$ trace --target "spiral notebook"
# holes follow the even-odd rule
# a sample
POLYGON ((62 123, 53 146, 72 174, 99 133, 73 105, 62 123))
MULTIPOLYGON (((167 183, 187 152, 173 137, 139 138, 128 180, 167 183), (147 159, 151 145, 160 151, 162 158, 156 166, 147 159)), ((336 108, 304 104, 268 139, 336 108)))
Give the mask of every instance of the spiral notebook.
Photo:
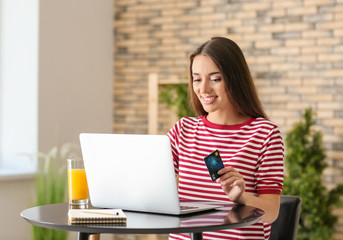
POLYGON ((106 224, 125 225, 126 223, 126 216, 122 210, 120 209, 69 209, 68 214, 68 219, 70 224, 106 224))

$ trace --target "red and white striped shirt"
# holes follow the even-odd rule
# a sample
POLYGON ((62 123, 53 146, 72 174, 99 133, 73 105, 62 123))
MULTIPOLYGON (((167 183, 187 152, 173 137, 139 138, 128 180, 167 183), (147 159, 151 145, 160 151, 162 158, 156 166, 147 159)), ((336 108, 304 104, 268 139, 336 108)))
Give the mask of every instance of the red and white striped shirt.
MULTIPOLYGON (((246 191, 254 195, 265 194, 281 194, 283 183, 284 165, 283 167, 284 149, 281 134, 276 125, 269 120, 262 118, 253 118, 241 124, 235 125, 220 125, 211 123, 204 116, 199 118, 191 117, 187 117, 180 119, 168 133, 171 143, 173 154, 175 170, 176 174, 179 175, 179 183, 178 190, 180 199, 230 201, 218 183, 212 181, 205 165, 204 158, 209 154, 218 149, 221 157, 225 166, 232 166, 243 176, 246 184, 246 191)), ((271 225, 261 221, 253 225, 238 229, 233 229, 214 232, 205 232, 203 235, 204 239, 269 239, 270 233, 271 225)), ((170 234, 170 239, 190 239, 188 235, 174 234, 170 234)))

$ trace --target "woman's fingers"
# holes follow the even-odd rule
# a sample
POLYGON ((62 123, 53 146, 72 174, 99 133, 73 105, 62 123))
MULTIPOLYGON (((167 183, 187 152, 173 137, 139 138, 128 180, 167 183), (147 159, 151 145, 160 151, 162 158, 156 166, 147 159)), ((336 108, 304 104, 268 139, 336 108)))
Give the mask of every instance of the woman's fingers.
POLYGON ((245 190, 245 182, 242 175, 236 170, 234 168, 230 167, 226 167, 218 171, 218 174, 222 174, 222 175, 217 181, 228 196, 230 200, 234 202, 238 201, 241 195, 242 195, 245 190))
POLYGON ((220 177, 220 181, 223 181, 227 179, 235 177, 237 178, 241 178, 243 179, 242 175, 236 170, 234 168, 230 167, 225 167, 227 168, 220 169, 218 172, 219 175, 223 175, 220 177))

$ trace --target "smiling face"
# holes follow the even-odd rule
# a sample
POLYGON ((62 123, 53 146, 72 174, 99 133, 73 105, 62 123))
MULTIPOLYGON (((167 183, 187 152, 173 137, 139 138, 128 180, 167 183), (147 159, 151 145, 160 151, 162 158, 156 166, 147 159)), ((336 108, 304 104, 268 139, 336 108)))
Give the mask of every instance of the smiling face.
POLYGON ((208 114, 207 116, 209 120, 216 122, 216 119, 220 119, 229 115, 233 111, 232 105, 228 97, 227 93, 225 89, 225 83, 222 75, 219 70, 217 66, 210 57, 202 55, 198 55, 193 59, 192 70, 193 90, 201 103, 204 109, 208 114))
POLYGON ((242 52, 238 45, 233 41, 227 38, 219 37, 214 37, 200 45, 191 53, 189 58, 190 62, 189 77, 189 94, 190 102, 195 114, 199 116, 207 115, 207 118, 217 115, 219 122, 223 122, 228 124, 240 122, 245 116, 256 117, 262 117, 267 118, 257 94, 256 90, 249 68, 242 52), (222 112, 226 115, 221 115, 222 112))

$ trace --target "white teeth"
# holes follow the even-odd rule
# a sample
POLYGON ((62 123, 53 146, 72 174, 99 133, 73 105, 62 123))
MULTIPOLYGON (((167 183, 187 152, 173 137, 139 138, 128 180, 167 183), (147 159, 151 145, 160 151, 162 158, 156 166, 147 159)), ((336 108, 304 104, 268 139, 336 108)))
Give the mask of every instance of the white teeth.
POLYGON ((210 101, 215 99, 215 97, 204 97, 202 98, 206 101, 210 101))

